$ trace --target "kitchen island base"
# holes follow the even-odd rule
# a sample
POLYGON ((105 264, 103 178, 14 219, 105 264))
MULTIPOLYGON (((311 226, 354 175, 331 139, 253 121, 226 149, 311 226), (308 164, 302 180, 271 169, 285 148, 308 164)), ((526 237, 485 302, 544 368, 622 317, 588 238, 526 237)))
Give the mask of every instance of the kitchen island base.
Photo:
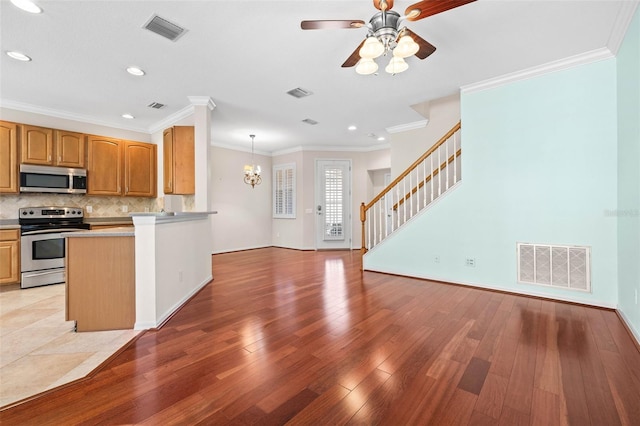
POLYGON ((133 329, 135 321, 135 240, 131 231, 131 236, 103 236, 99 237, 67 238, 67 256, 66 321, 76 320, 76 331, 93 331, 123 329, 133 329))

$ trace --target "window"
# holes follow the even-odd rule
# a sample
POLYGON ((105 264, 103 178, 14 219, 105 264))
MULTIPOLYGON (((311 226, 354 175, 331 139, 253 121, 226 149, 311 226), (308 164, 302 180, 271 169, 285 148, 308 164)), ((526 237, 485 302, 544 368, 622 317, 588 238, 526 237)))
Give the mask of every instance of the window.
POLYGON ((296 218, 296 198, 295 193, 296 189, 295 172, 295 163, 279 165, 273 167, 273 218, 296 218))

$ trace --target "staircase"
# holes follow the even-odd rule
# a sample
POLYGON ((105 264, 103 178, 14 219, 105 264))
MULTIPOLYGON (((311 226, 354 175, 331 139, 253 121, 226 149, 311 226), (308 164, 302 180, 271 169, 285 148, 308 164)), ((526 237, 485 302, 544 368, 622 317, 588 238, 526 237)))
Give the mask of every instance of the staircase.
POLYGON ((383 190, 367 204, 362 203, 360 209, 360 218, 362 225, 362 250, 363 254, 374 247, 421 211, 433 203, 436 199, 455 186, 461 179, 461 124, 459 121, 455 126, 383 190))

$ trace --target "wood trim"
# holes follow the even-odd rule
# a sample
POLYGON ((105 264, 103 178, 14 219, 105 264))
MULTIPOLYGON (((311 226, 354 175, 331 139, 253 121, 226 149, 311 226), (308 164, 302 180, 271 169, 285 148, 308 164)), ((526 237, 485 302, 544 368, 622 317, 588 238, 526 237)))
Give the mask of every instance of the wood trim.
POLYGON ((439 172, 445 169, 448 164, 452 163, 455 159, 461 155, 461 148, 456 153, 452 155, 438 167, 432 171, 432 173, 428 176, 415 187, 408 193, 397 203, 393 205, 393 210, 397 210, 397 208, 401 205, 420 189, 426 184, 431 181, 432 177, 438 176, 439 172))
POLYGON ((447 140, 457 131, 461 129, 461 123, 460 121, 450 130, 437 142, 401 174, 384 189, 371 201, 365 205, 365 212, 369 209, 387 193, 398 183, 403 179, 415 168, 447 140))

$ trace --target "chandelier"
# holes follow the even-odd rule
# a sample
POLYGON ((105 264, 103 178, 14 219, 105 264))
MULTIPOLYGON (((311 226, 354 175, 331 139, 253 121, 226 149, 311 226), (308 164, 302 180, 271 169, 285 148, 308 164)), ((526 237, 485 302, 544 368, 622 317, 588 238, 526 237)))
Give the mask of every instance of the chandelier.
POLYGON ((407 70, 409 66, 404 59, 417 53, 420 47, 405 30, 405 28, 399 31, 397 27, 401 20, 400 15, 394 11, 388 11, 378 12, 370 21, 370 28, 368 36, 359 51, 360 59, 356 67, 356 72, 363 75, 374 74, 378 69, 378 64, 373 60, 392 51, 392 57, 385 69, 386 73, 397 74, 407 70))
POLYGON ((252 165, 244 165, 244 183, 249 184, 253 188, 261 183, 262 180, 260 175, 261 169, 259 165, 255 165, 254 158, 254 141, 255 135, 251 134, 250 137, 252 142, 251 161, 252 165))

